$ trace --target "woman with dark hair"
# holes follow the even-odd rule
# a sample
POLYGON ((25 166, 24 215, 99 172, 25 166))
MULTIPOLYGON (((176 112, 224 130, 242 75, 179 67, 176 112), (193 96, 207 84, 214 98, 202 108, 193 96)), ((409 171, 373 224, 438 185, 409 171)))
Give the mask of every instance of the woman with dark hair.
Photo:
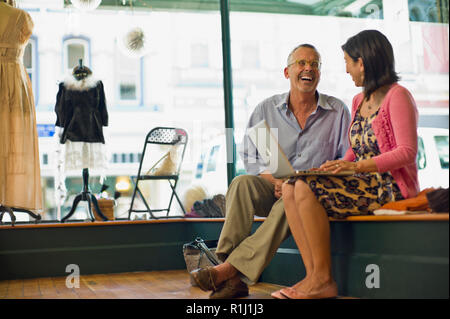
POLYGON ((416 161, 417 149, 417 109, 413 98, 408 90, 396 83, 399 78, 395 72, 392 46, 383 34, 375 30, 365 30, 352 37, 342 46, 346 67, 346 72, 350 74, 356 86, 364 88, 362 92, 354 97, 352 105, 352 123, 349 130, 350 147, 343 158, 339 160, 327 161, 318 170, 331 171, 335 173, 346 170, 355 171, 353 176, 304 176, 292 178, 284 183, 282 190, 285 211, 293 237, 300 251, 306 270, 306 277, 294 286, 282 289, 272 294, 276 298, 286 298, 304 299, 337 297, 338 287, 332 276, 331 269, 330 231, 328 217, 341 218, 351 215, 367 215, 386 203, 416 196, 419 190, 416 161))

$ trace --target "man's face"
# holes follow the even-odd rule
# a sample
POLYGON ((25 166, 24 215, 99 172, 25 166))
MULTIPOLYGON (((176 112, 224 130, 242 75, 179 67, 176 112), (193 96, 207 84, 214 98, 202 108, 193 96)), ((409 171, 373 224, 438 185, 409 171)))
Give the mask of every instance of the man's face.
POLYGON ((291 90, 297 90, 303 93, 315 92, 320 79, 320 58, 317 52, 313 49, 306 47, 300 47, 293 53, 288 65, 284 70, 285 77, 290 80, 291 90))

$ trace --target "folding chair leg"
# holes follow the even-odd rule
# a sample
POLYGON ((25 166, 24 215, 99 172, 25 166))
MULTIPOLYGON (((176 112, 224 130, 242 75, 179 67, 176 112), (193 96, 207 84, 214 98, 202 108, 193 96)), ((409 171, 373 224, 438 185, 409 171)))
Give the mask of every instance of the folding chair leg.
POLYGON ((176 192, 175 191, 174 189, 174 194, 184 214, 186 214, 186 212, 183 205, 176 192))
POLYGON ((150 215, 153 219, 157 219, 157 217, 153 215, 153 213, 146 200, 142 193, 138 187, 137 185, 136 187, 137 191, 139 194, 143 202, 146 207, 147 211, 151 214, 150 215))
POLYGON ((134 185, 133 195, 132 196, 130 208, 128 214, 128 220, 131 220, 131 215, 133 208, 134 201, 135 199, 137 186, 136 181, 135 183, 132 177, 130 179, 134 185))
POLYGON ((171 205, 174 195, 178 202, 184 214, 186 214, 186 212, 182 203, 178 196, 175 189, 177 184, 176 181, 173 186, 169 179, 168 181, 172 190, 172 193, 171 198, 169 204, 167 215, 168 217, 170 210, 171 205))
POLYGON ((171 182, 170 184, 170 180, 168 180, 169 183, 171 187, 172 191, 171 197, 170 198, 168 206, 167 211, 166 217, 168 217, 170 212, 170 207, 171 207, 174 195, 174 187, 173 189, 171 182))

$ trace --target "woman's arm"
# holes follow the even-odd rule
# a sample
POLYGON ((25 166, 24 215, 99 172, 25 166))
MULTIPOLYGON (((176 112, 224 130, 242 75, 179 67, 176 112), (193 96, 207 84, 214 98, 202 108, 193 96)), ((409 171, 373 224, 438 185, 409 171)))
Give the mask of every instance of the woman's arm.
POLYGON ((384 172, 400 168, 415 162, 417 154, 417 124, 418 118, 417 109, 413 98, 409 91, 402 87, 400 87, 392 94, 389 101, 390 105, 388 109, 391 123, 396 144, 396 148, 392 150, 373 157, 373 159, 379 172, 384 172))
POLYGON ((397 147, 391 151, 380 154, 370 159, 354 162, 355 156, 351 148, 348 149, 342 160, 328 161, 320 167, 321 170, 337 172, 344 170, 352 170, 356 172, 384 172, 403 167, 415 161, 417 154, 417 109, 412 95, 404 87, 399 87, 390 97, 390 101, 389 114, 397 147))
POLYGON ((351 147, 349 147, 347 151, 342 159, 342 160, 349 161, 353 162, 356 158, 356 157, 351 147))
POLYGON ((321 165, 319 170, 326 171, 330 171, 334 173, 337 173, 341 171, 354 171, 355 173, 372 172, 377 172, 378 170, 376 163, 373 159, 362 160, 357 162, 349 161, 345 159, 340 160, 328 161, 321 165))

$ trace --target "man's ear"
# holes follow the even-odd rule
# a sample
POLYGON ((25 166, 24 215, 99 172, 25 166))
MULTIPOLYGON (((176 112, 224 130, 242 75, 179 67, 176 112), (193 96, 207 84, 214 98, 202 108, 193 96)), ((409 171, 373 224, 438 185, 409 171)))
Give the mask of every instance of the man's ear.
POLYGON ((289 79, 288 67, 285 67, 284 70, 284 75, 286 79, 289 79))

